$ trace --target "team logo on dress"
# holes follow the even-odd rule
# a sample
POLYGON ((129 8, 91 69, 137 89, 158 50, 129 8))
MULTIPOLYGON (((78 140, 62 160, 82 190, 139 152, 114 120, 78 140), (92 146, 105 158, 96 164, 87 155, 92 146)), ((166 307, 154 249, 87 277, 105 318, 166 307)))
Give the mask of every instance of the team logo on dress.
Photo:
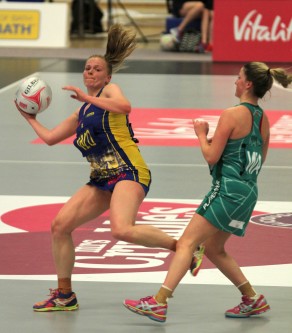
POLYGON ((246 158, 247 156, 248 163, 246 167, 246 172, 250 174, 254 173, 258 174, 261 168, 262 162, 261 155, 259 154, 260 153, 247 151, 246 158))
POLYGON ((251 218, 251 222, 262 225, 271 227, 286 228, 292 228, 292 212, 288 212, 284 213, 268 214, 254 216, 251 218))

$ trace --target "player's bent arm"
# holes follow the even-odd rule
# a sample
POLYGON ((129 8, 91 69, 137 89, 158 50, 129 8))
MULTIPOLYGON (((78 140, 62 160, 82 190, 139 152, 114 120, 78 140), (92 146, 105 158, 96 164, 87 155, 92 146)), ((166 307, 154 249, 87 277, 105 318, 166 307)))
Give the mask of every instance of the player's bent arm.
POLYGON ((27 118, 28 123, 29 123, 35 132, 47 145, 51 146, 56 144, 66 139, 74 134, 78 125, 78 115, 79 109, 70 116, 58 125, 52 129, 49 129, 44 126, 35 118, 27 118))
POLYGON ((108 84, 110 85, 105 86, 105 87, 100 97, 98 98, 91 96, 89 96, 89 102, 97 106, 110 112, 124 114, 129 114, 131 111, 131 105, 127 98, 124 95, 122 91, 119 86, 113 83, 108 84))
POLYGON ((72 98, 77 100, 81 102, 85 102, 96 106, 102 109, 106 110, 110 112, 122 114, 129 114, 131 111, 131 105, 127 98, 125 97, 120 88, 117 84, 111 83, 105 86, 100 97, 92 96, 83 92, 80 88, 73 86, 66 86, 62 89, 74 92, 71 96, 72 98))
POLYGON ((212 140, 210 140, 207 138, 206 134, 202 133, 198 138, 200 142, 202 153, 204 157, 208 164, 212 165, 216 164, 219 160, 225 148, 227 142, 235 126, 235 120, 232 113, 232 109, 227 109, 222 112, 212 140))

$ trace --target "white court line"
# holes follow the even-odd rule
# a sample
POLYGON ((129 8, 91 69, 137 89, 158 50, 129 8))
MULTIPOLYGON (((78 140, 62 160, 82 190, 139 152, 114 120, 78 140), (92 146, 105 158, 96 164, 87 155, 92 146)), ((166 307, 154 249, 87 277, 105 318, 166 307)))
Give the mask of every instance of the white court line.
MULTIPOLYGON (((291 287, 292 264, 282 264, 278 265, 255 266, 251 267, 241 267, 243 273, 247 276, 254 286, 286 287, 291 287)), ((161 271, 157 272, 127 273, 91 274, 73 274, 72 278, 73 281, 96 282, 114 282, 118 283, 122 282, 133 283, 162 283, 167 273, 166 271, 161 271)), ((181 281, 181 284, 186 284, 190 285, 194 284, 199 285, 233 285, 217 268, 212 268, 210 269, 201 269, 199 275, 195 278, 188 273, 184 277, 181 281)), ((56 281, 56 275, 54 274, 52 275, 0 275, 0 280, 39 280, 56 281)))
MULTIPOLYGON (((0 164, 34 164, 32 165, 38 164, 59 165, 88 165, 88 162, 61 161, 30 161, 10 160, 0 160, 0 164)), ((171 163, 173 164, 163 163, 147 163, 148 166, 153 167, 184 167, 188 168, 197 167, 201 167, 206 168, 208 164, 179 164, 171 163)), ((264 165, 263 168, 268 169, 288 169, 288 170, 292 169, 292 166, 272 166, 264 165)))
MULTIPOLYGON (((246 267, 241 268, 255 286, 268 286, 291 287, 292 263, 287 264, 246 267)), ((104 274, 73 274, 73 280, 76 281, 115 282, 142 283, 162 283, 166 273, 165 271, 158 271, 156 272, 131 272, 133 273, 120 272, 104 274)), ((24 207, 35 205, 66 202, 69 197, 37 196, 16 196, 0 195, 0 216, 9 211, 24 207)), ((198 277, 194 278, 189 274, 186 274, 181 283, 188 284, 231 285, 230 281, 225 277, 216 269, 202 269, 198 277)), ((258 201, 256 209, 260 211, 269 211, 270 213, 287 212, 291 211, 291 202, 258 201)), ((55 281, 56 277, 54 273, 51 275, 0 275, 0 280, 51 280, 55 281)), ((187 203, 194 204, 198 204, 202 200, 184 199, 160 199, 146 199, 145 202, 187 203)), ((19 231, 6 229, 10 233, 19 231)))

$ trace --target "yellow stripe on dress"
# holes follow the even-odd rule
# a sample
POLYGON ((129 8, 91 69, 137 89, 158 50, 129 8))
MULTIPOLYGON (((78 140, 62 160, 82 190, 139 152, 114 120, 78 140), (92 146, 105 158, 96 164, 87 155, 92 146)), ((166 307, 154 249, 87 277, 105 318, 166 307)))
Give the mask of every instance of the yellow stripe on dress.
POLYGON ((135 168, 138 172, 138 178, 140 179, 135 179, 136 177, 133 173, 133 175, 135 180, 149 187, 151 179, 149 169, 142 156, 137 146, 132 139, 129 133, 128 127, 126 126, 127 122, 127 117, 123 114, 108 113, 108 117, 107 119, 104 114, 103 121, 103 126, 106 126, 105 122, 106 122, 108 118, 108 124, 110 129, 111 135, 107 135, 109 141, 115 150, 119 155, 124 162, 131 167, 135 168), (121 148, 124 154, 118 153, 117 150, 117 145, 121 148))

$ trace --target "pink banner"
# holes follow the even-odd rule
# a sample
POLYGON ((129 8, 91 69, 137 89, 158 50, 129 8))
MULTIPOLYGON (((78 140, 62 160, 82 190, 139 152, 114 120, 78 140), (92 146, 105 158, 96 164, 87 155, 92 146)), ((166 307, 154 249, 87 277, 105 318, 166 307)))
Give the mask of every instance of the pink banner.
POLYGON ((214 42, 213 61, 240 61, 291 62, 292 58, 292 0, 215 0, 214 7, 214 42))
MULTIPOLYGON (((144 146, 199 146, 199 142, 194 132, 192 119, 199 118, 203 118, 209 122, 210 129, 209 131, 210 137, 213 134, 222 110, 206 109, 183 109, 143 108, 135 108, 130 115, 130 119, 136 136, 139 140, 139 145, 144 146)), ((270 147, 275 148, 292 148, 292 115, 290 111, 270 110, 265 112, 269 119, 271 127, 270 147)), ((62 144, 72 144, 74 136, 62 142, 62 144)), ((31 143, 36 144, 43 144, 43 141, 38 138, 31 143)))

